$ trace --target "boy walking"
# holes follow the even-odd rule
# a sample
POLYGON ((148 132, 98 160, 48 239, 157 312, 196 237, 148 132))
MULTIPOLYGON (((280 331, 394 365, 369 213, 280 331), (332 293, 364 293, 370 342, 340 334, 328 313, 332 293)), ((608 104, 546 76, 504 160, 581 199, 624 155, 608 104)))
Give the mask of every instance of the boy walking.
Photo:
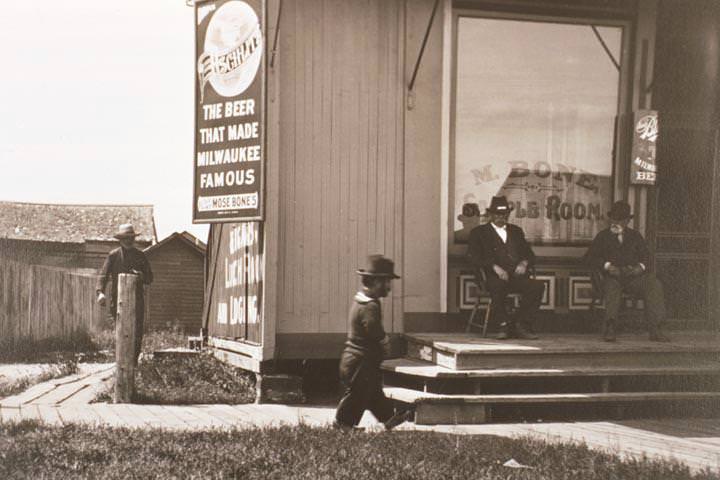
POLYGON ((349 316, 349 331, 345 347, 340 360, 340 378, 344 391, 338 406, 334 424, 336 428, 351 429, 357 426, 365 410, 369 410, 388 430, 412 418, 413 413, 410 409, 394 415, 393 403, 383 393, 380 366, 384 356, 389 352, 389 342, 382 325, 382 310, 380 300, 390 292, 392 279, 401 278, 394 273, 394 262, 380 255, 369 256, 367 270, 358 270, 362 283, 362 289, 355 295, 349 316))

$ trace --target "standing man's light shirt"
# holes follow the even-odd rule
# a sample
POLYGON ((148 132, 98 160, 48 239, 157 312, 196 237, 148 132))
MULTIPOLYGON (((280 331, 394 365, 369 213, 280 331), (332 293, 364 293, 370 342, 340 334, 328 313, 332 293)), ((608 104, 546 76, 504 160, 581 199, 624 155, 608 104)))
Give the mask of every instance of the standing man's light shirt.
POLYGON ((496 232, 500 237, 502 239, 503 243, 507 243, 507 232, 506 225, 502 226, 504 227, 499 227, 493 223, 491 223, 496 232))

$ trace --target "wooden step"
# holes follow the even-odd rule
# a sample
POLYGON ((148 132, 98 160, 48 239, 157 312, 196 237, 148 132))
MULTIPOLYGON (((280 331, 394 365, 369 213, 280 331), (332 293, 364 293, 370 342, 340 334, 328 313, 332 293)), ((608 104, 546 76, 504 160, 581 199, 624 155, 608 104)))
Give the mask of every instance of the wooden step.
POLYGON ((720 362, 708 362, 685 366, 637 367, 633 366, 609 367, 597 367, 575 366, 560 368, 493 368, 466 370, 454 370, 427 362, 405 358, 384 361, 382 366, 385 385, 445 394, 525 394, 548 393, 583 393, 651 391, 720 391, 720 362))
POLYGON ((699 363, 720 361, 720 337, 713 334, 675 334, 672 343, 650 342, 645 336, 635 335, 621 336, 616 343, 602 342, 597 336, 583 335, 555 335, 535 340, 499 340, 481 337, 471 334, 406 334, 407 356, 414 359, 427 361, 454 370, 501 369, 529 369, 533 368, 554 369, 581 366, 592 368, 621 368, 629 366, 640 368, 666 367, 690 367, 699 363))
POLYGON ((503 395, 447 395, 430 393, 396 387, 384 387, 385 395, 398 402, 415 405, 416 411, 415 423, 420 424, 466 424, 485 423, 491 420, 492 407, 515 405, 525 406, 542 405, 551 405, 558 406, 574 404, 614 404, 621 405, 633 403, 664 402, 684 402, 703 401, 716 403, 720 398, 720 392, 638 392, 616 393, 566 394, 525 394, 503 395))
POLYGON ((425 361, 417 360, 410 358, 400 358, 384 361, 381 368, 385 371, 404 375, 428 378, 452 379, 475 378, 527 378, 550 377, 602 377, 625 376, 667 376, 690 375, 720 375, 720 362, 703 362, 690 366, 628 367, 607 367, 597 368, 578 366, 573 366, 562 368, 494 368, 463 370, 454 370, 425 361))

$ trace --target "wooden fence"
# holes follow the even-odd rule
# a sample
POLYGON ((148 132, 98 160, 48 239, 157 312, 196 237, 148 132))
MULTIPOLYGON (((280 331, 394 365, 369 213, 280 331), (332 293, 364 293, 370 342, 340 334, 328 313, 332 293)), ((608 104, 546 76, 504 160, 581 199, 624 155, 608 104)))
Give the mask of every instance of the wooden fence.
POLYGON ((102 327, 106 314, 106 308, 98 305, 95 301, 95 286, 98 278, 97 274, 24 264, 0 258, 0 339, 6 340, 63 338, 68 339, 79 330, 91 331, 102 327))

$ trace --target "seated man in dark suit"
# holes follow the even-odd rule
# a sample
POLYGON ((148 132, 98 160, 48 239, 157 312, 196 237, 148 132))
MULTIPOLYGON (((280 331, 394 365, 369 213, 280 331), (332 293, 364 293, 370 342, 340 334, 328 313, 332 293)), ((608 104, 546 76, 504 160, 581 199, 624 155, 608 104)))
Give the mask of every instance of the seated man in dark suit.
POLYGON ((484 271, 486 278, 486 288, 491 296, 495 318, 500 318, 502 329, 498 339, 516 338, 525 339, 537 339, 531 326, 532 317, 538 311, 544 291, 544 283, 530 278, 529 271, 535 261, 535 256, 520 227, 506 223, 511 209, 505 196, 492 197, 491 206, 486 210, 490 217, 490 222, 473 229, 470 235, 468 253, 473 266, 484 271), (509 293, 521 293, 520 307, 518 312, 519 322, 507 315, 504 307, 506 298, 509 293))
POLYGON ((647 245, 641 234, 627 226, 632 217, 630 206, 626 201, 616 201, 609 212, 610 227, 598 232, 585 257, 599 275, 598 286, 602 291, 605 303, 604 340, 610 342, 616 341, 616 323, 622 297, 622 293, 626 291, 639 296, 644 300, 646 318, 651 341, 664 342, 670 341, 660 330, 659 325, 665 318, 665 307, 662 287, 656 276, 648 271, 649 253, 647 245))

